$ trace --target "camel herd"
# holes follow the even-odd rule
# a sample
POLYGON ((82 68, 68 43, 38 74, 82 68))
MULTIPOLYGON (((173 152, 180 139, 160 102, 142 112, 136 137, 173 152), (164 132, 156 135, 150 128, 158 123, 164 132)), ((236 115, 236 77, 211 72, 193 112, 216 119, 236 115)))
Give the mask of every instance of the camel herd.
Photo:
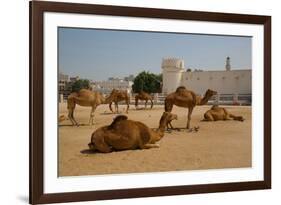
MULTIPOLYGON (((158 128, 154 129, 150 128, 142 122, 131 120, 125 115, 120 115, 116 117, 110 125, 101 127, 94 131, 91 137, 91 141, 88 145, 90 149, 104 153, 108 153, 117 150, 140 149, 146 149, 160 146, 155 142, 159 141, 164 135, 165 129, 168 128, 174 129, 170 121, 177 119, 177 115, 171 113, 174 105, 188 109, 186 129, 192 130, 190 124, 192 113, 195 106, 205 105, 211 97, 217 94, 217 92, 209 89, 205 92, 203 97, 197 95, 192 91, 187 89, 183 86, 179 86, 176 91, 166 96, 164 106, 164 111, 160 119, 158 128)), ((68 117, 73 126, 80 126, 74 117, 74 112, 76 104, 83 106, 91 107, 89 122, 92 126, 94 119, 94 113, 98 105, 103 104, 109 104, 109 109, 113 112, 118 113, 118 102, 125 101, 127 106, 126 113, 128 113, 130 101, 129 95, 124 91, 113 89, 109 96, 105 97, 98 92, 85 89, 82 89, 78 92, 74 92, 69 95, 67 101, 68 117), (115 103, 115 112, 112 108, 112 103, 115 103)), ((214 105, 211 109, 204 113, 204 121, 231 120, 244 121, 243 116, 236 116, 230 113, 224 108, 214 105)), ((153 109, 153 97, 149 94, 143 91, 142 91, 135 96, 135 105, 138 109, 138 100, 145 100, 145 109, 147 106, 147 102, 150 101, 151 105, 150 109, 153 109)), ((60 116, 59 121, 64 121, 66 117, 60 116)), ((198 131, 198 127, 194 127, 195 131, 198 131)))

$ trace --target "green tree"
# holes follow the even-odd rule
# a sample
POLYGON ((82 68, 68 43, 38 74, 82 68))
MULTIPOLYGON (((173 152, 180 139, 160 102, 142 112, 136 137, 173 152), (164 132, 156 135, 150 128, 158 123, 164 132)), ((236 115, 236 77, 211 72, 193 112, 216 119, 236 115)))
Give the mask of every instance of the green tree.
POLYGON ((162 88, 162 74, 156 74, 145 71, 144 71, 140 73, 135 77, 133 87, 132 85, 133 91, 133 92, 137 93, 141 91, 144 91, 148 93, 160 93, 162 88))
POLYGON ((90 81, 86 79, 80 79, 76 81, 71 85, 71 91, 73 92, 77 92, 82 89, 84 88, 85 89, 89 89, 90 87, 90 81))

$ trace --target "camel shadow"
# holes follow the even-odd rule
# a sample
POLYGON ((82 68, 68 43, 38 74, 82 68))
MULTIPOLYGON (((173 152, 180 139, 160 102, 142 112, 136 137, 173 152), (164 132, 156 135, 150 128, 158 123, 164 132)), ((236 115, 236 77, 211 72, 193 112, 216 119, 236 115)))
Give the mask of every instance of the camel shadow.
POLYGON ((102 112, 104 113, 98 113, 101 115, 109 115, 120 114, 120 113, 106 112, 102 112))
POLYGON ((98 153, 90 149, 83 149, 85 150, 81 150, 80 153, 83 154, 91 154, 98 153))

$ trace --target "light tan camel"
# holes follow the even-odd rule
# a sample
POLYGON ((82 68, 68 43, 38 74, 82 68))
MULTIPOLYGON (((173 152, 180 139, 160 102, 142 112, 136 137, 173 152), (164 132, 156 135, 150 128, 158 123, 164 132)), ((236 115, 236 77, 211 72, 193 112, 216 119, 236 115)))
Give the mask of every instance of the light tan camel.
POLYGON ((164 132, 167 125, 167 122, 177 118, 177 116, 168 112, 164 112, 160 120, 159 124, 159 128, 155 129, 150 129, 144 124, 140 122, 126 119, 128 116, 122 115, 117 116, 110 125, 99 128, 93 133, 91 137, 91 141, 88 145, 91 150, 96 150, 103 153, 107 153, 111 152, 115 150, 124 150, 143 149, 156 148, 160 145, 154 144, 164 136, 164 132))
POLYGON ((69 95, 67 100, 68 116, 69 120, 71 121, 73 125, 75 125, 79 126, 79 125, 75 119, 74 116, 74 111, 76 104, 80 105, 81 106, 91 107, 92 108, 90 114, 89 124, 92 125, 93 123, 94 112, 99 104, 107 103, 107 98, 105 99, 99 92, 93 91, 86 89, 82 89, 78 92, 74 92, 69 95))
POLYGON ((153 108, 153 97, 149 94, 143 91, 140 91, 135 97, 135 107, 138 108, 138 101, 140 100, 144 100, 145 102, 145 108, 146 110, 148 100, 150 100, 151 104, 150 110, 151 109, 153 108))
POLYGON ((165 111, 167 112, 171 112, 174 104, 175 105, 181 107, 189 108, 188 109, 187 123, 186 128, 190 130, 190 124, 192 112, 195 106, 198 105, 203 105, 207 103, 208 101, 212 96, 217 94, 217 92, 209 89, 206 92, 203 98, 199 98, 193 91, 189 90, 188 90, 183 86, 181 86, 177 88, 175 92, 169 94, 165 99, 165 111))
POLYGON ((127 108, 126 113, 128 113, 129 106, 130 100, 129 96, 127 92, 127 91, 113 89, 110 95, 109 95, 107 99, 107 103, 109 103, 109 109, 113 112, 114 112, 112 108, 112 104, 114 101, 115 107, 115 112, 118 113, 118 102, 125 100, 126 105, 127 103, 127 108))
POLYGON ((204 121, 210 121, 227 120, 231 120, 231 119, 239 121, 244 121, 244 118, 241 116, 236 116, 232 114, 231 114, 224 108, 217 106, 219 105, 215 105, 211 107, 211 109, 206 112, 205 111, 204 117, 204 121))

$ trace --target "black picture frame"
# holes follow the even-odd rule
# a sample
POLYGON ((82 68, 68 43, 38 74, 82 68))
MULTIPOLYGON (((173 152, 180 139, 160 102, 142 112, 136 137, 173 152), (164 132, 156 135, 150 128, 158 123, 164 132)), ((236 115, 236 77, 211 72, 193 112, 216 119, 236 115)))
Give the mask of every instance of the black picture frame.
POLYGON ((113 199, 130 198, 189 194, 219 192, 266 189, 271 189, 271 16, 265 16, 253 15, 191 11, 145 8, 110 6, 85 4, 67 3, 49 2, 31 1, 30 4, 30 98, 30 189, 30 204, 54 203, 63 202, 70 202, 113 199), (44 183, 43 178, 43 142, 44 144, 43 135, 43 99, 44 95, 43 84, 43 37, 43 16, 44 12, 74 13, 134 17, 145 17, 161 19, 174 19, 218 22, 256 24, 263 25, 264 31, 264 134, 264 180, 260 181, 195 185, 191 185, 143 188, 97 191, 63 193, 45 194, 43 190, 44 183))

